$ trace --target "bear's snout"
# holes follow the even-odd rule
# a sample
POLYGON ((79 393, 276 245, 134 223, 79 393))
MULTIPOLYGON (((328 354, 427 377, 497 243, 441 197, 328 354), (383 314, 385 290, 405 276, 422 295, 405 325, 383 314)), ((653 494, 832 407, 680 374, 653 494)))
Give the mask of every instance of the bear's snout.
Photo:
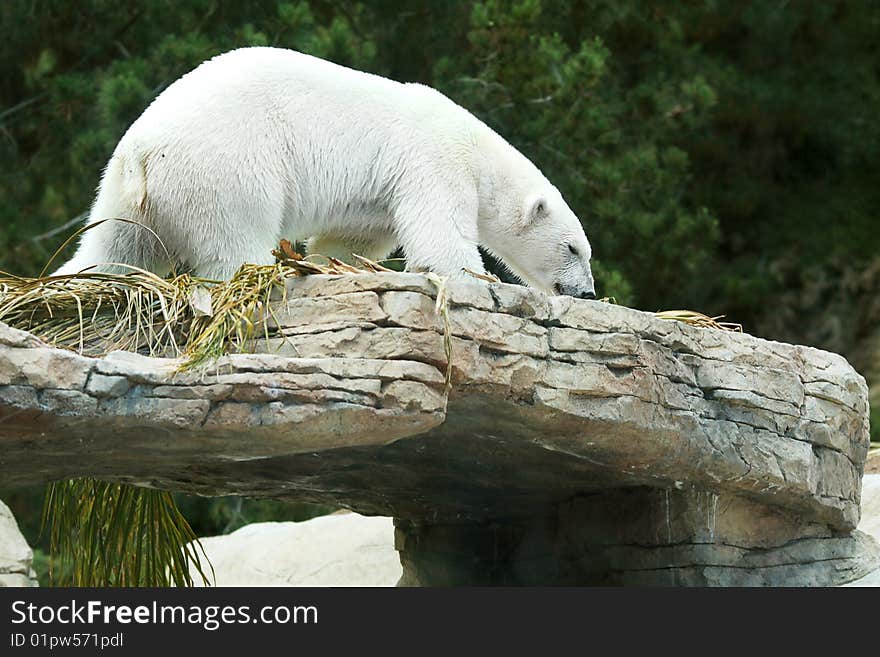
POLYGON ((595 291, 592 287, 588 288, 580 287, 571 287, 561 283, 555 283, 554 288, 555 292, 560 295, 569 296, 580 299, 593 300, 597 299, 595 291))

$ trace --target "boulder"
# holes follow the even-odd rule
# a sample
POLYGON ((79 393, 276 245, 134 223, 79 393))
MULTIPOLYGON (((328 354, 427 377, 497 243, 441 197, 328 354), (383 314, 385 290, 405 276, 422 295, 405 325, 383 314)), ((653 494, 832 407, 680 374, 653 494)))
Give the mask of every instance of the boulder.
POLYGON ((36 575, 32 568, 33 553, 19 529, 16 521, 10 509, 0 500, 0 587, 34 587, 38 586, 36 575))
MULTIPOLYGON (((223 586, 395 586, 401 575, 400 561, 394 548, 392 518, 368 517, 352 513, 341 513, 299 522, 266 522, 247 525, 227 535, 202 538, 200 542, 213 568, 212 585, 223 586)), ((198 586, 203 581, 193 568, 191 575, 198 586)))
POLYGON ((421 274, 367 274, 294 279, 272 314, 267 336, 255 342, 254 353, 233 354, 196 370, 180 371, 180 360, 122 353, 92 359, 45 345, 27 333, 0 326, 0 485, 17 485, 83 475, 208 495, 232 494, 333 504, 365 514, 394 516, 405 584, 514 583, 836 584, 863 576, 880 559, 874 540, 857 532, 861 479, 869 443, 866 382, 842 357, 825 351, 659 319, 652 314, 598 302, 548 296, 523 287, 466 280, 447 282, 448 314, 435 312, 437 287, 421 274))

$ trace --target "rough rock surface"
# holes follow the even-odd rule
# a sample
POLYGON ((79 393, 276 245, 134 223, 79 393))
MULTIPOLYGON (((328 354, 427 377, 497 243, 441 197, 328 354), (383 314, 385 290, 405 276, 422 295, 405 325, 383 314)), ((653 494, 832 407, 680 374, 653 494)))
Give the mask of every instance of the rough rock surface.
POLYGON ((19 529, 10 509, 0 500, 0 587, 33 587, 38 586, 35 573, 32 568, 33 553, 19 529))
MULTIPOLYGON (((363 513, 389 515, 398 519, 398 539, 442 527, 520 526, 536 519, 559 518, 573 501, 631 493, 651 501, 657 490, 686 495, 715 495, 734 509, 752 504, 786 516, 788 530, 778 532, 777 547, 804 538, 848 540, 859 519, 860 480, 868 446, 867 392, 864 380, 840 356, 815 349, 766 341, 746 335, 695 328, 622 307, 546 295, 518 286, 467 281, 449 282, 453 386, 447 401, 444 392, 444 320, 434 311, 436 287, 418 273, 350 276, 316 276, 293 281, 275 314, 270 338, 256 344, 257 353, 232 355, 196 372, 177 373, 177 361, 117 353, 97 360, 46 347, 26 333, 0 326, 0 483, 8 486, 83 474, 198 493, 282 497, 337 504, 363 513)), ((583 563, 558 581, 593 577, 583 563)), ((714 557, 689 561, 694 568, 710 568, 714 557)), ((544 536, 558 541, 571 533, 568 529, 544 536)))
POLYGON ((880 568, 880 548, 875 540, 861 532, 837 533, 822 525, 806 523, 780 510, 739 497, 692 491, 628 488, 577 498, 556 508, 554 513, 501 523, 444 525, 396 520, 396 543, 403 566, 402 585, 570 585, 711 586, 825 586, 845 583, 868 575, 880 568))
MULTIPOLYGON (((250 524, 230 534, 199 539, 212 565, 214 573, 213 585, 223 586, 395 586, 402 575, 400 561, 394 547, 392 518, 367 517, 352 513, 330 515, 301 522, 267 522, 250 524)), ((197 584, 202 581, 194 570, 192 574, 197 584)))

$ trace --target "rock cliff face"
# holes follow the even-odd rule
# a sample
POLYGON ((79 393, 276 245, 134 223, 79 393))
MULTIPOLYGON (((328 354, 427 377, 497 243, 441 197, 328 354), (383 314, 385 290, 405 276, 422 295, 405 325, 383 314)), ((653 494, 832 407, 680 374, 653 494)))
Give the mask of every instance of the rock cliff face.
POLYGON ((0 484, 13 485, 84 475, 199 493, 281 497, 336 504, 362 513, 394 516, 406 584, 525 583, 823 584, 855 579, 874 567, 879 556, 872 540, 853 532, 859 518, 860 482, 868 445, 867 393, 864 381, 839 355, 656 319, 653 315, 607 304, 544 295, 522 287, 469 281, 448 284, 453 386, 445 395, 446 356, 443 317, 435 312, 436 288, 418 274, 366 274, 295 279, 274 315, 268 339, 259 339, 252 354, 231 355, 197 371, 177 373, 178 361, 118 352, 96 360, 48 347, 26 333, 0 326, 0 484))

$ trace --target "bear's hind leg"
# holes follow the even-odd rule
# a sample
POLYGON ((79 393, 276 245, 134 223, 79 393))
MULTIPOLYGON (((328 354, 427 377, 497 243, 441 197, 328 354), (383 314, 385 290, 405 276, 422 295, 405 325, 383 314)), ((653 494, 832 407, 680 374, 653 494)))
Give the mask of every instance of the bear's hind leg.
POLYGON ((397 240, 393 235, 389 234, 388 235, 378 236, 373 239, 364 242, 360 251, 352 252, 375 262, 388 258, 398 246, 397 240))
POLYGON ((206 259, 192 266, 192 274, 196 277, 211 280, 229 280, 243 264, 268 265, 276 262, 271 252, 277 240, 263 241, 242 252, 230 248, 228 253, 220 253, 218 258, 206 259))
POLYGON ((309 254, 316 254, 328 257, 332 257, 354 265, 358 264, 351 254, 356 254, 370 260, 377 261, 386 258, 396 247, 397 243, 395 238, 391 235, 380 235, 351 238, 326 235, 319 235, 309 239, 307 245, 309 254))
POLYGON ((82 271, 99 272, 121 275, 127 274, 138 269, 145 269, 163 277, 175 269, 174 257, 146 224, 134 220, 124 221, 110 218, 105 220, 90 221, 89 228, 82 234, 79 246, 73 258, 54 271, 52 275, 71 275, 82 271))

